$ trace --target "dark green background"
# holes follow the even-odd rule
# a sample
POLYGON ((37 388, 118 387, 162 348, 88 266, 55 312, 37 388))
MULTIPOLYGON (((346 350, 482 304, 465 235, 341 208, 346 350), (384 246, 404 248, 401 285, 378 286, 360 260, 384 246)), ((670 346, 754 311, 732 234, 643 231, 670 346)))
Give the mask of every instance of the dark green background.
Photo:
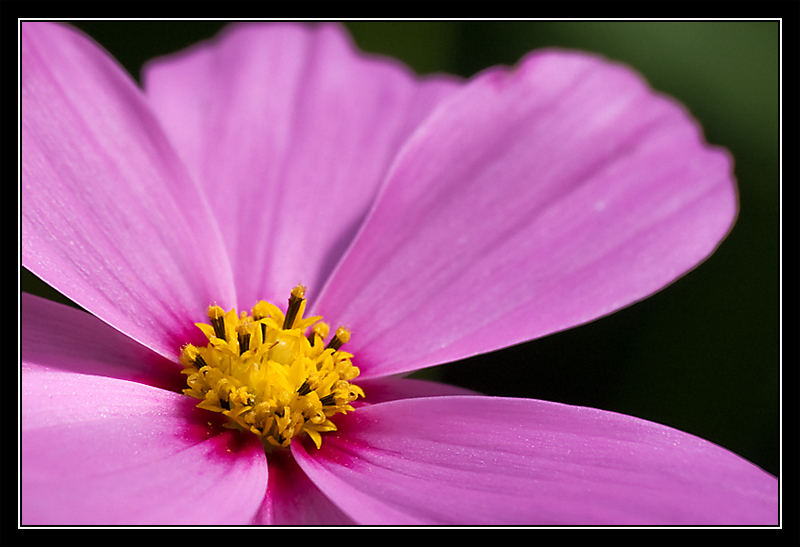
MULTIPOLYGON (((740 216, 730 236, 706 263, 654 297, 587 325, 488 355, 421 371, 419 375, 469 387, 494 395, 523 396, 613 410, 666 424, 721 444, 778 475, 779 466, 779 36, 778 22, 628 22, 532 21, 351 22, 347 24, 360 48, 397 57, 421 73, 444 71, 467 76, 494 64, 512 64, 531 49, 554 46, 594 51, 636 67, 656 89, 679 98, 700 121, 710 142, 728 148, 734 156, 741 201, 740 216)), ((136 78, 143 62, 213 35, 223 24, 214 22, 90 22, 74 22, 107 48, 136 78)), ((59 298, 31 275, 23 271, 22 290, 59 298)))

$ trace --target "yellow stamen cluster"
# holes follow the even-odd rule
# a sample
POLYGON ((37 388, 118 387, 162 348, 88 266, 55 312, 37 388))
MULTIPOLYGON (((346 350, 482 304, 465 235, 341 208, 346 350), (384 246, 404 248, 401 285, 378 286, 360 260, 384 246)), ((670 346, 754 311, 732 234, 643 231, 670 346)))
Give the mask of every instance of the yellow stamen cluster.
POLYGON ((330 329, 318 316, 303 318, 306 302, 304 297, 305 287, 299 285, 292 290, 286 314, 273 304, 260 300, 248 314, 243 311, 239 317, 235 309, 226 312, 218 306, 210 306, 208 312, 210 324, 197 323, 209 342, 204 348, 188 344, 182 349, 180 361, 185 367, 188 388, 182 390, 185 394, 202 400, 197 407, 223 414, 229 418, 231 426, 251 432, 261 437, 266 446, 287 447, 296 435, 305 432, 319 448, 321 444, 321 433, 337 430, 330 416, 354 410, 350 403, 364 395, 362 389, 349 382, 360 374, 351 361, 352 355, 339 349, 350 337, 349 331, 340 327, 326 346, 324 340, 330 329))

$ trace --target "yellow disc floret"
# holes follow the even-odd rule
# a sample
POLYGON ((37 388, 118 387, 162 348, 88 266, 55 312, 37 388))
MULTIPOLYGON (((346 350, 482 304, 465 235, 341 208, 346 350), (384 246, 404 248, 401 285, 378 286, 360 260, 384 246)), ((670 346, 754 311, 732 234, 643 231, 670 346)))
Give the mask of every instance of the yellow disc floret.
POLYGON ((180 359, 187 377, 186 395, 200 399, 199 408, 221 413, 228 417, 232 426, 258 435, 267 446, 287 447, 295 436, 305 432, 319 449, 321 445, 321 433, 337 430, 330 416, 354 410, 350 403, 364 395, 362 389, 349 382, 359 375, 359 370, 351 362, 352 355, 339 349, 350 339, 350 332, 340 326, 326 345, 324 341, 330 329, 318 316, 304 318, 305 304, 305 287, 299 285, 292 290, 285 315, 277 306, 265 301, 258 302, 249 313, 231 310, 227 312, 213 304, 208 310, 209 324, 197 323, 209 342, 203 347, 188 345, 183 348, 180 359))

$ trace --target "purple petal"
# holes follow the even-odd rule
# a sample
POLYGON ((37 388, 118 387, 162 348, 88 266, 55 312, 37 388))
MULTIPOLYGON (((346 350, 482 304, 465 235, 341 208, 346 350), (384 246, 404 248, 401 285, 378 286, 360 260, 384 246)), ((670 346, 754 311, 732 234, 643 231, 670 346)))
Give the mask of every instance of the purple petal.
POLYGON ((264 501, 252 524, 263 525, 351 525, 355 523, 322 493, 297 465, 288 451, 279 450, 268 453, 269 473, 269 481, 264 501))
POLYGON ((22 372, 21 491, 21 521, 25 525, 42 524, 241 524, 250 522, 263 498, 267 477, 263 447, 254 436, 237 434, 208 421, 211 413, 194 408, 195 401, 182 395, 128 381, 31 367, 22 372))
POLYGON ((533 400, 480 397, 433 397, 402 400, 364 407, 336 420, 339 431, 325 435, 321 450, 297 442, 291 446, 298 463, 316 485, 357 522, 364 524, 688 524, 753 524, 776 525, 778 521, 778 483, 775 478, 749 462, 716 445, 675 429, 616 413, 533 400))
POLYGON ((233 305, 235 295, 225 249, 206 202, 164 136, 137 86, 103 50, 78 32, 62 25, 22 22, 22 264, 64 294, 106 322, 168 358, 177 355, 180 345, 197 335, 193 322, 204 319, 206 306, 216 301, 223 305, 233 305))
POLYGON ((185 385, 185 377, 179 373, 182 366, 175 362, 167 360, 104 323, 88 313, 41 298, 23 293, 21 297, 21 314, 20 343, 23 367, 35 366, 83 374, 88 374, 128 380, 179 392, 185 385))
POLYGON ((291 288, 300 282, 307 284, 312 300, 357 230, 397 149, 440 98, 456 87, 455 79, 439 77, 419 80, 406 68, 395 61, 359 55, 343 29, 336 25, 245 24, 229 26, 218 38, 149 64, 142 75, 148 98, 182 157, 206 190, 230 249, 240 306, 249 308, 258 298, 284 303, 291 288))
POLYGON ((707 146, 696 123, 673 101, 653 93, 639 77, 626 68, 583 54, 548 51, 531 55, 513 70, 495 69, 484 72, 443 103, 406 144, 388 176, 387 184, 352 247, 328 282, 314 311, 349 326, 354 334, 347 350, 355 354, 364 377, 392 374, 490 351, 591 321, 645 297, 676 279, 708 256, 730 228, 738 207, 728 153, 707 146))

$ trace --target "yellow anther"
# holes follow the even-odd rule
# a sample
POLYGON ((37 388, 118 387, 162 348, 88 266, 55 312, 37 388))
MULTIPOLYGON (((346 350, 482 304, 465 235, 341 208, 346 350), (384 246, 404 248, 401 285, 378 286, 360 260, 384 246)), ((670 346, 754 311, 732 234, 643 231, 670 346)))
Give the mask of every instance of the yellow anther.
POLYGON ((325 323, 320 321, 312 326, 309 334, 308 339, 312 346, 316 343, 316 339, 324 340, 328 335, 330 330, 329 325, 325 323))
POLYGON ((345 328, 340 326, 335 332, 335 337, 340 340, 342 344, 347 343, 350 339, 350 331, 345 328))
POLYGON ((343 344, 347 343, 350 339, 350 331, 345 328, 340 326, 336 331, 333 338, 331 339, 326 347, 338 350, 343 344))
POLYGON ((216 305, 213 305, 208 307, 208 316, 217 337, 224 340, 226 339, 225 318, 225 311, 220 307, 216 305))
POLYGON ((299 284, 293 288, 291 292, 291 296, 295 298, 302 299, 306 296, 305 295, 306 287, 301 284, 299 284))
POLYGON ((211 321, 217 319, 222 318, 226 315, 224 309, 217 305, 211 305, 208 309, 208 316, 211 321))
POLYGON ((298 285, 292 291, 285 315, 278 307, 260 300, 252 309, 252 313, 227 311, 216 305, 208 307, 208 315, 211 325, 197 324, 209 340, 205 347, 187 345, 182 348, 180 361, 186 367, 182 372, 188 376, 185 394, 200 400, 198 407, 223 414, 230 420, 230 426, 259 435, 266 446, 287 447, 299 433, 306 433, 319 448, 322 433, 337 429, 330 419, 335 414, 354 410, 350 403, 364 394, 360 388, 349 382, 360 374, 350 360, 352 355, 338 349, 350 339, 350 331, 340 327, 325 349, 322 342, 329 332, 328 325, 319 321, 319 317, 303 317, 305 309, 305 287, 298 285))
POLYGON ((283 325, 283 329, 292 329, 295 325, 295 320, 298 316, 302 317, 301 309, 305 299, 304 298, 306 288, 302 285, 297 285, 291 292, 283 325))
POLYGON ((236 328, 237 332, 237 337, 239 345, 239 351, 240 355, 247 351, 250 347, 252 336, 254 332, 254 323, 250 317, 243 312, 239 323, 236 328))

